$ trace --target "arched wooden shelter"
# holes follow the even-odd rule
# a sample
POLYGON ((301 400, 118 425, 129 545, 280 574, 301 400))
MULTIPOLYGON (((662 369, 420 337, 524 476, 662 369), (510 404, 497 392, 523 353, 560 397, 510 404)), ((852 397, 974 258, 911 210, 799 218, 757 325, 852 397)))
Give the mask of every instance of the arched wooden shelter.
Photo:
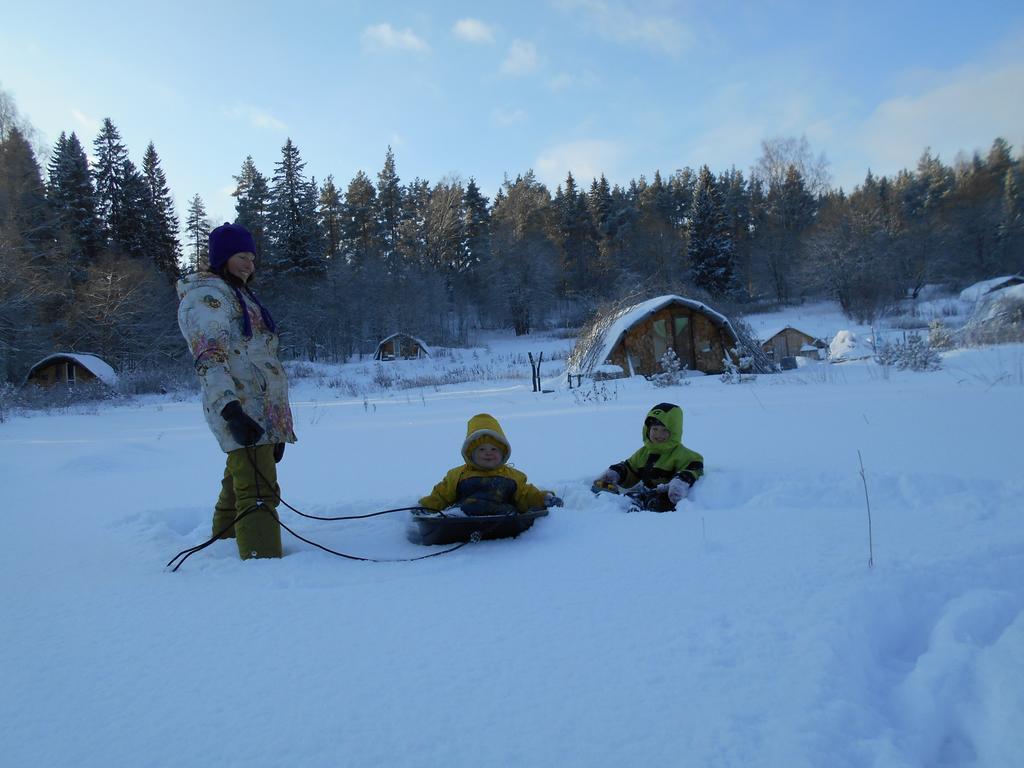
POLYGON ((664 295, 614 311, 601 318, 583 332, 568 360, 568 374, 573 375, 608 374, 611 365, 620 368, 623 376, 640 375, 648 376, 662 372, 661 358, 668 349, 673 350, 687 370, 718 374, 724 370, 723 360, 738 343, 738 337, 727 318, 701 302, 675 295, 664 295))

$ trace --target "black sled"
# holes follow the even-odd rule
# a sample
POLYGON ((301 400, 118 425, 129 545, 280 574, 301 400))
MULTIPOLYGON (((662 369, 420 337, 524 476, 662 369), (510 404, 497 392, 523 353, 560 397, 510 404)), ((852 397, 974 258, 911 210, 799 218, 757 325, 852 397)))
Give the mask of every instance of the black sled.
POLYGON ((411 511, 413 525, 408 532, 408 539, 414 543, 426 545, 440 545, 464 542, 506 538, 514 538, 531 527, 536 519, 548 515, 548 508, 540 508, 521 513, 505 515, 482 515, 468 516, 447 514, 425 509, 411 511))

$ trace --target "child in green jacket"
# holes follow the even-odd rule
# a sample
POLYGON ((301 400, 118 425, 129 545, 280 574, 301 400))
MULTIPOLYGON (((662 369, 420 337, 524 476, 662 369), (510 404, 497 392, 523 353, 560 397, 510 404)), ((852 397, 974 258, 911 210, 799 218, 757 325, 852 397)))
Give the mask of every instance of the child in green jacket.
POLYGON ((656 493, 648 495, 644 507, 654 511, 666 511, 674 509, 677 503, 688 496, 691 487, 704 472, 702 455, 682 445, 683 412, 680 406, 669 403, 659 403, 648 412, 643 429, 643 446, 626 460, 612 465, 601 476, 598 481, 629 488, 639 483, 656 493))
POLYGON ((456 505, 467 515, 511 515, 539 507, 562 506, 562 501, 552 492, 539 489, 529 483, 524 473, 506 465, 512 449, 497 419, 488 414, 477 414, 470 419, 467 426, 467 435, 461 448, 465 463, 450 470, 428 495, 420 499, 419 504, 423 508, 440 511, 456 505))

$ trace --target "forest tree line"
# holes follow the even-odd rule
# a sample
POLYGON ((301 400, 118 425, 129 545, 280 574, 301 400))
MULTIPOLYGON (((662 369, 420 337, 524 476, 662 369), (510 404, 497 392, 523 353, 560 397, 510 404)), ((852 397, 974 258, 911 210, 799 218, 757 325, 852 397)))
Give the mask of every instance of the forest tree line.
MULTIPOLYGON (((764 141, 762 155, 748 176, 736 168, 714 173, 706 166, 611 185, 604 176, 584 183, 570 175, 552 192, 529 171, 505 180, 491 201, 473 179, 401 180, 390 147, 374 179, 361 171, 345 185, 310 175, 296 145, 289 138, 273 168, 262 170, 247 156, 235 177, 236 222, 253 231, 258 251, 257 287, 281 322, 286 356, 339 362, 372 351, 381 338, 400 329, 442 346, 465 343, 472 328, 510 328, 520 335, 551 324, 578 327, 603 305, 626 297, 678 293, 707 301, 728 313, 822 297, 835 298, 852 319, 865 323, 930 282, 955 287, 1024 268, 1024 159, 999 137, 987 152, 948 164, 926 149, 915 166, 890 178, 871 174, 849 194, 830 186, 826 159, 814 156, 804 138, 764 141)), ((210 220, 198 194, 189 199, 183 223, 178 217, 156 147, 149 143, 138 166, 109 118, 92 141, 91 162, 77 134, 61 134, 45 160, 10 98, 0 91, 0 363, 3 379, 19 383, 33 362, 54 351, 93 352, 124 372, 181 363, 186 354, 176 326, 175 282, 182 273, 204 268, 210 220)))

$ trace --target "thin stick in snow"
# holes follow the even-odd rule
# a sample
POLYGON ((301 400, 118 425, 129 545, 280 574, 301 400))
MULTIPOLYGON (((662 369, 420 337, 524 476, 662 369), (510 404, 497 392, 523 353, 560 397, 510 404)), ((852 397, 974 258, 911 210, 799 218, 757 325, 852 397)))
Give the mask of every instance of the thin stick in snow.
POLYGON ((869 541, 869 558, 868 562, 869 568, 873 568, 873 538, 871 512, 865 471, 860 450, 858 448, 858 457, 860 465, 860 474, 864 488, 865 498, 867 510, 868 529, 869 541))

